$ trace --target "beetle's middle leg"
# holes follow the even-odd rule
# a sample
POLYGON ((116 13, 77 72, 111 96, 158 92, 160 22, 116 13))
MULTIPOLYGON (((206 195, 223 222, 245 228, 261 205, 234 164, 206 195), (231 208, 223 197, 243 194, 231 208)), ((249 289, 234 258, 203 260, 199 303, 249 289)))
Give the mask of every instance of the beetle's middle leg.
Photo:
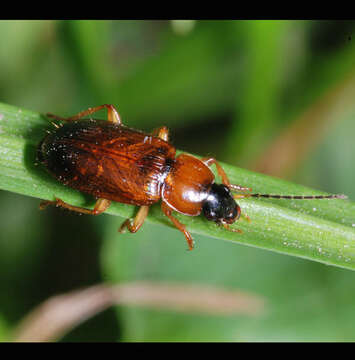
POLYGON ((124 233, 126 228, 132 233, 136 233, 143 224, 148 214, 149 210, 149 206, 143 205, 145 206, 141 206, 137 214, 133 220, 129 218, 124 221, 120 227, 118 231, 121 233, 124 233))
POLYGON ((213 164, 215 165, 219 176, 222 178, 222 183, 234 191, 252 191, 252 189, 248 187, 243 186, 234 184, 231 184, 229 179, 227 175, 222 167, 217 161, 216 159, 212 158, 202 158, 204 159, 200 159, 208 166, 210 166, 213 164))
POLYGON ((153 136, 157 136, 163 140, 165 141, 169 141, 169 129, 165 126, 163 126, 159 128, 153 130, 152 133, 153 136))
POLYGON ((42 201, 40 204, 40 209, 42 210, 49 205, 54 205, 58 207, 62 207, 67 209, 73 211, 86 214, 95 215, 101 214, 103 212, 110 206, 111 201, 106 199, 101 198, 97 200, 93 209, 92 210, 84 208, 71 205, 65 202, 58 198, 57 197, 55 201, 42 201))
POLYGON ((75 121, 92 114, 104 108, 106 108, 108 112, 108 121, 114 123, 118 125, 122 125, 122 121, 121 120, 118 112, 114 105, 108 104, 102 104, 104 105, 97 106, 83 111, 73 116, 65 118, 66 117, 62 117, 49 113, 48 112, 47 116, 57 120, 68 121, 75 121))

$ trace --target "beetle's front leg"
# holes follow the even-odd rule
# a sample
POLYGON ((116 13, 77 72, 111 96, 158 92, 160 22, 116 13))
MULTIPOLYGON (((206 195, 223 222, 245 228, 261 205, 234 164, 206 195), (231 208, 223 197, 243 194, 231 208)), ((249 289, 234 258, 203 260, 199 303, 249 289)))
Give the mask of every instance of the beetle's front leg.
POLYGON ((235 184, 231 184, 229 179, 227 175, 222 167, 217 161, 216 159, 212 158, 202 158, 204 159, 200 159, 208 166, 210 166, 213 164, 216 166, 218 174, 221 178, 222 179, 222 183, 234 191, 252 191, 251 187, 247 187, 235 184))
POLYGON ((184 234, 189 247, 189 250, 193 250, 194 247, 194 243, 193 239, 191 235, 186 229, 185 225, 184 225, 177 219, 172 215, 172 210, 164 201, 163 203, 162 201, 161 208, 163 212, 172 222, 178 230, 179 230, 184 234))

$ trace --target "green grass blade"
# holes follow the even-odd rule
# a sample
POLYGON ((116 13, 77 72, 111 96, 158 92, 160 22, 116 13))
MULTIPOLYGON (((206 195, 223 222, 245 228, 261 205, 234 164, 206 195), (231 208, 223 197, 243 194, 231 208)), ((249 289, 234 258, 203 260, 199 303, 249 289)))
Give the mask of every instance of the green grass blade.
MULTIPOLYGON (((229 232, 200 217, 189 217, 177 214, 178 218, 184 223, 191 232, 279 252, 350 269, 355 269, 355 203, 348 200, 275 200, 245 199, 238 201, 242 209, 252 219, 252 223, 242 220, 232 226, 243 230, 243 234, 229 232)), ((62 185, 48 175, 43 167, 36 164, 36 149, 38 144, 45 135, 45 130, 51 127, 50 122, 44 115, 4 104, 0 104, 0 189, 6 190, 42 199, 52 200, 56 196, 73 205, 93 207, 94 202, 92 198, 62 185)), ((222 164, 233 183, 252 187, 255 192, 285 194, 320 194, 320 192, 278 179, 228 165, 222 164)), ((115 203, 108 209, 107 214, 125 217, 132 216, 136 210, 133 206, 115 203)), ((166 217, 161 213, 159 205, 154 205, 146 221, 172 226, 166 217)))

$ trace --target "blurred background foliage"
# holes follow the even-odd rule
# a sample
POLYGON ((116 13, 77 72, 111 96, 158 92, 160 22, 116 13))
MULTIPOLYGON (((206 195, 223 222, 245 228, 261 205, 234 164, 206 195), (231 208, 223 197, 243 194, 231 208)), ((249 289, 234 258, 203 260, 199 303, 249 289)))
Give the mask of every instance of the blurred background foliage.
MULTIPOLYGON (((70 116, 88 107, 106 103, 116 104, 125 124, 149 131, 162 125, 169 126, 173 144, 184 150, 283 178, 332 193, 345 193, 353 200, 355 169, 353 165, 355 121, 355 21, 177 21, 0 21, 0 101, 32 110, 70 116)), ((249 293, 265 302, 263 312, 255 314, 197 314, 193 310, 182 312, 166 309, 149 309, 134 305, 112 307, 67 332, 62 339, 69 341, 355 341, 355 276, 354 272, 196 235, 196 250, 189 254, 182 234, 171 228, 147 224, 134 236, 117 234, 118 218, 103 215, 99 217, 80 216, 56 209, 38 212, 38 200, 2 191, 0 195, 0 340, 6 340, 22 318, 37 305, 54 295, 101 282, 114 283, 144 281, 213 286, 217 289, 232 289, 249 293)))

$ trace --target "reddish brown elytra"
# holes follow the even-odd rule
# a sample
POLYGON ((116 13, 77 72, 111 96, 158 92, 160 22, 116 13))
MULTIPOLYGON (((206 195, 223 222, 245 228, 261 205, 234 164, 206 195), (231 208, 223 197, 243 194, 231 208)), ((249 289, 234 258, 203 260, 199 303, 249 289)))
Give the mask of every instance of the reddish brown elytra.
POLYGON ((148 214, 149 206, 161 200, 161 210, 185 236, 190 250, 193 249, 193 239, 185 227, 172 215, 173 211, 195 217, 202 213, 208 219, 230 231, 241 233, 241 230, 231 228, 228 226, 240 218, 241 210, 235 199, 251 197, 259 197, 285 199, 321 199, 344 198, 344 195, 308 196, 259 194, 244 193, 252 190, 247 187, 231 184, 224 170, 214 158, 198 159, 190 155, 182 154, 176 157, 176 150, 168 141, 168 128, 162 127, 149 134, 124 126, 117 111, 113 105, 104 104, 87 110, 68 118, 62 118, 48 113, 54 119, 67 121, 64 125, 52 123, 55 127, 41 142, 38 149, 38 159, 54 177, 64 184, 80 191, 93 195, 97 200, 93 210, 72 206, 59 199, 41 202, 40 208, 44 209, 47 205, 51 204, 82 213, 96 215, 105 211, 113 201, 140 206, 138 213, 134 219, 127 219, 118 230, 122 233, 127 227, 130 232, 138 231, 148 214), (108 121, 89 119, 80 119, 104 108, 108 109, 108 121), (216 184, 214 175, 209 167, 214 164, 222 180, 222 184, 216 184), (238 191, 243 193, 233 195, 231 191, 238 191))

